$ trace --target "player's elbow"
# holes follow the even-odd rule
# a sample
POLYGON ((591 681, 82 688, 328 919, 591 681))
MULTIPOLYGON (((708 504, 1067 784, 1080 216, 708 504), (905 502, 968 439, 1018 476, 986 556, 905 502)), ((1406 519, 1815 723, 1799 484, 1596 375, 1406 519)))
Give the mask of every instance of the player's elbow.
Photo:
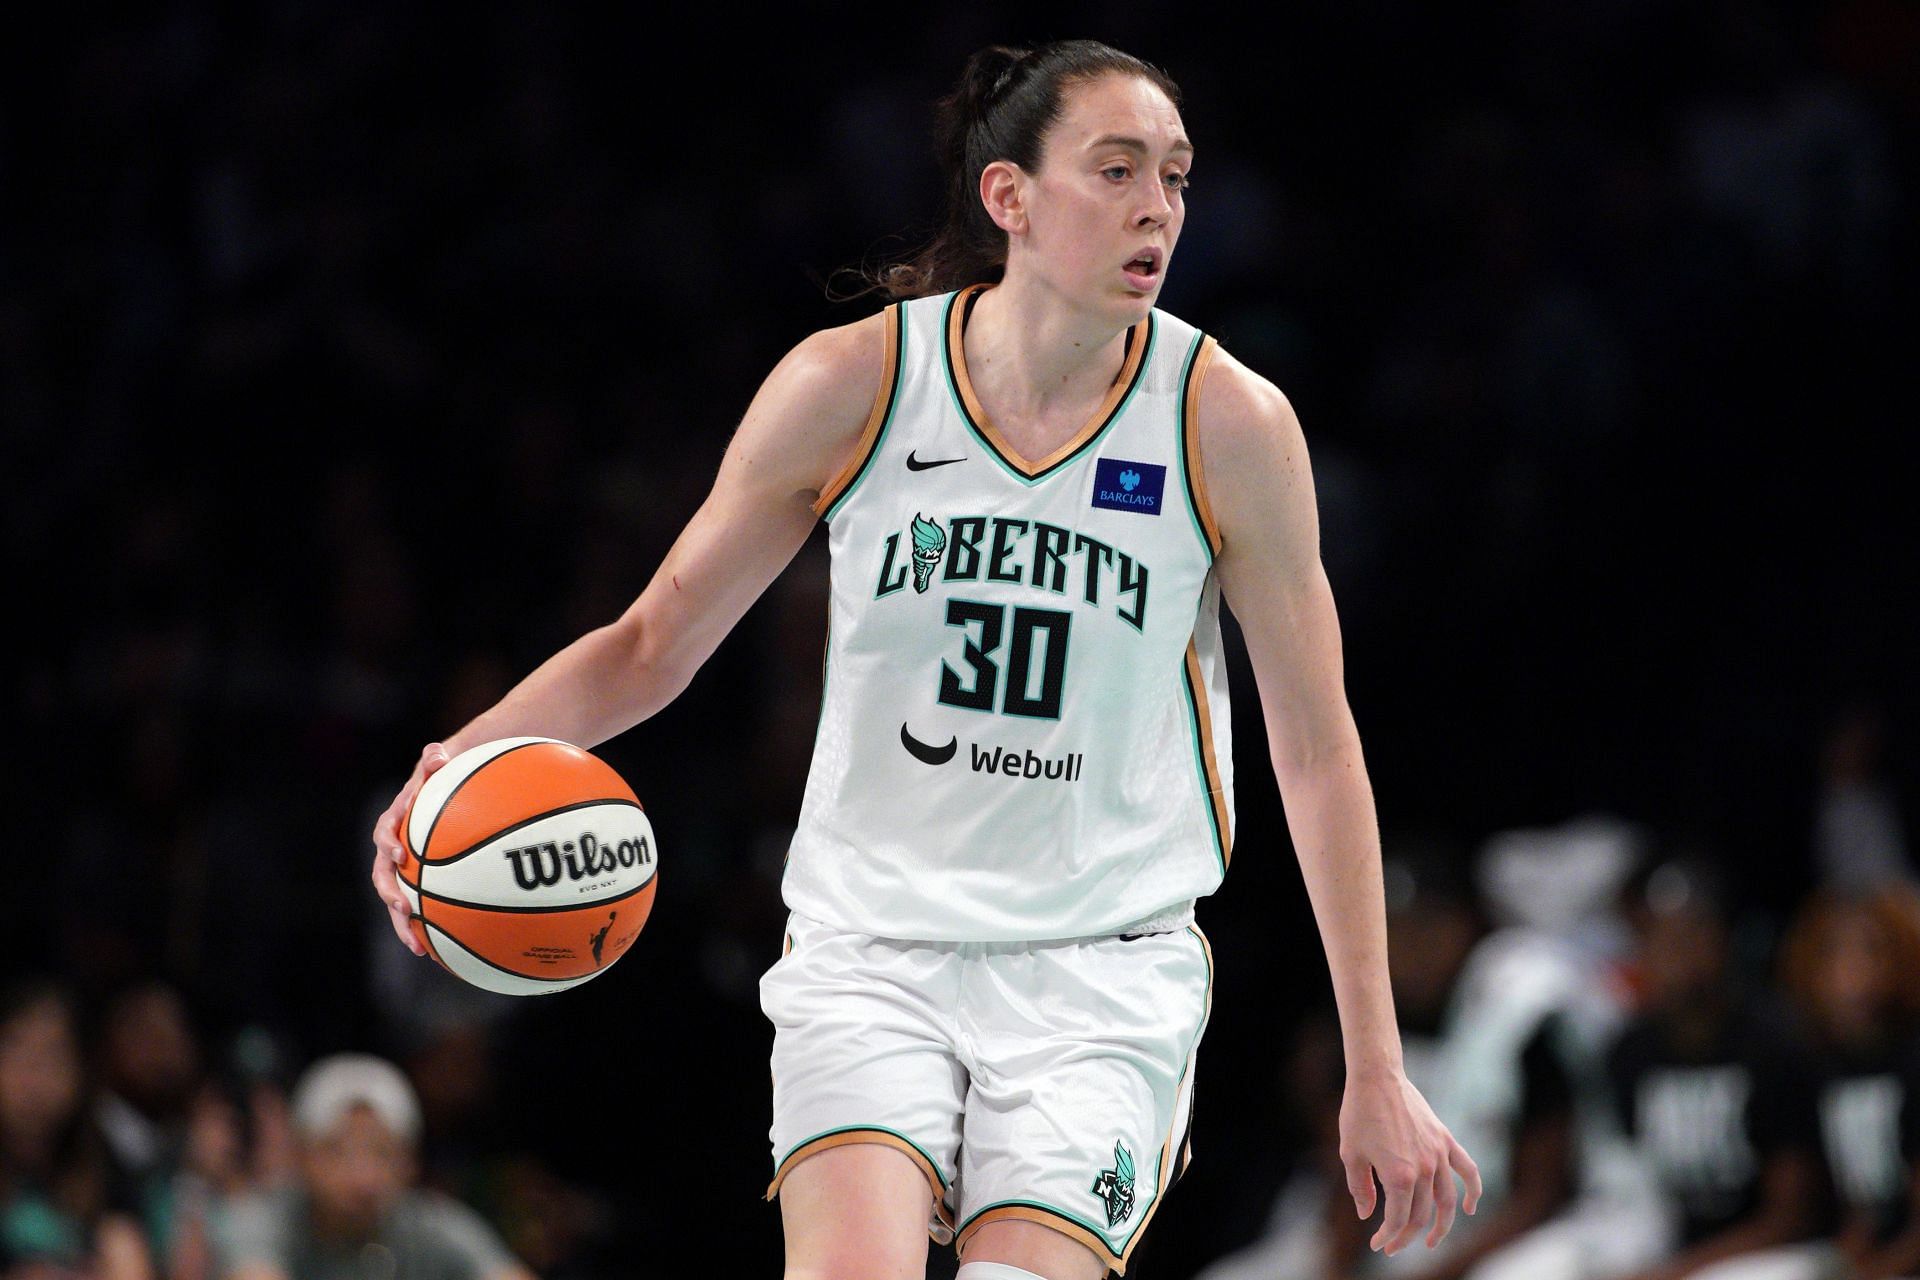
POLYGON ((676 698, 689 685, 703 658, 682 638, 678 641, 663 627, 649 624, 638 610, 632 610, 603 630, 605 641, 611 648, 618 687, 629 690, 629 700, 643 708, 643 714, 648 714, 676 698))
POLYGON ((1294 726, 1269 732, 1269 751, 1276 778, 1283 788, 1348 775, 1365 778, 1364 765, 1358 733, 1350 716, 1330 718, 1327 723, 1310 727, 1294 726))

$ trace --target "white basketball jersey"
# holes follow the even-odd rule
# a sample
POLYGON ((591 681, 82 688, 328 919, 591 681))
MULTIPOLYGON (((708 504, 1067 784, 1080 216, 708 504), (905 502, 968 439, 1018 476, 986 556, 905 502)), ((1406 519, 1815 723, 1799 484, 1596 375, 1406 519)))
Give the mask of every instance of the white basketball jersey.
POLYGON ((880 393, 854 457, 816 503, 830 525, 831 597, 823 703, 812 765, 782 888, 790 908, 843 929, 885 937, 939 941, 1026 941, 1119 933, 1140 922, 1181 913, 1220 884, 1230 855, 1233 815, 1230 729, 1212 561, 1220 545, 1199 473, 1195 401, 1214 343, 1188 324, 1157 310, 1131 330, 1123 371, 1098 411, 1075 437, 1042 460, 1022 459, 983 414, 967 376, 960 337, 976 287, 888 307, 886 360, 880 393))

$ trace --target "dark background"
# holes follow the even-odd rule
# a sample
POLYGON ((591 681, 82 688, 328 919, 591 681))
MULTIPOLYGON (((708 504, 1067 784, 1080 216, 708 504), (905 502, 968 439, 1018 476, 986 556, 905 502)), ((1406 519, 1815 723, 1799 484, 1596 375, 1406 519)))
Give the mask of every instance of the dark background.
MULTIPOLYGON (((1812 816, 1843 736, 1914 813, 1913 285, 1920 9, 1897 1, 1442 5, 1354 0, 1279 5, 1257 39, 1223 12, 1140 4, 829 10, 599 16, 555 7, 176 3, 0 42, 0 469, 8 594, 11 851, 0 890, 8 975, 52 972, 92 999, 143 973, 180 984, 214 1047, 248 1026, 272 1033, 279 1073, 346 1046, 418 1058, 441 1027, 483 1024, 492 1072, 480 1145, 527 1153, 613 1208, 585 1274, 672 1274, 699 1213, 729 1266, 778 1266, 778 1210, 765 1205, 768 1042, 754 981, 780 950, 779 870, 810 753, 826 590, 817 538, 671 709, 603 749, 650 807, 664 855, 659 905, 643 939, 607 977, 549 1001, 463 1001, 393 946, 367 887, 368 829, 426 741, 450 732, 558 646, 625 607, 697 504, 758 380, 805 333, 873 310, 824 295, 833 270, 917 243, 940 213, 928 108, 979 44, 1091 34, 1160 64, 1182 84, 1197 156, 1187 224, 1162 298, 1291 396, 1312 449, 1349 681, 1388 844, 1417 836, 1468 851, 1498 830, 1605 810, 1716 853, 1759 918, 1778 919, 1813 884, 1812 816)), ((1195 1171, 1158 1219, 1140 1273, 1179 1276, 1254 1231, 1291 1152, 1272 1089, 1283 1036, 1329 990, 1270 772, 1249 670, 1235 650, 1238 853, 1223 891, 1201 905, 1220 969, 1200 1077, 1195 1171)))

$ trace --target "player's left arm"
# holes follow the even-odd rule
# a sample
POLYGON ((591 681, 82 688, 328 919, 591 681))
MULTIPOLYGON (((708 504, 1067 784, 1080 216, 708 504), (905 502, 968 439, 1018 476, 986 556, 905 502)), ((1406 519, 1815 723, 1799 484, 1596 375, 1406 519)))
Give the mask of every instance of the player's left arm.
POLYGON ((1200 391, 1198 428, 1203 478, 1222 543, 1215 565, 1226 600, 1239 621, 1256 675, 1271 755, 1290 830, 1327 955, 1342 1030, 1347 1076, 1340 1121, 1341 1155, 1360 1217, 1375 1210, 1374 1175, 1386 1193, 1386 1212, 1371 1245, 1395 1254, 1430 1222, 1429 1247, 1443 1239, 1455 1218, 1455 1171, 1466 1181, 1465 1210, 1473 1213, 1481 1191, 1477 1168, 1405 1077, 1387 969, 1385 915, 1376 814, 1359 738, 1344 690, 1341 641, 1334 601, 1320 559, 1315 494, 1304 437, 1291 404, 1277 387, 1218 350, 1200 391))

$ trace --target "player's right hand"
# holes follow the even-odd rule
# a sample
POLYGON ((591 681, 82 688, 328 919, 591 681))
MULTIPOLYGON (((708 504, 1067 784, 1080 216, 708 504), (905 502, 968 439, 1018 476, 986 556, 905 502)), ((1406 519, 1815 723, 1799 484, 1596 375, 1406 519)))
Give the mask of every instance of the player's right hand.
POLYGON ((410 929, 411 908, 399 885, 396 871, 406 856, 401 841, 400 826, 426 778, 448 762, 449 754, 441 743, 430 743, 424 748, 408 782, 376 822, 372 835, 376 852, 372 869, 372 880, 377 894, 387 908, 389 921, 403 944, 416 955, 425 955, 424 947, 410 929))

